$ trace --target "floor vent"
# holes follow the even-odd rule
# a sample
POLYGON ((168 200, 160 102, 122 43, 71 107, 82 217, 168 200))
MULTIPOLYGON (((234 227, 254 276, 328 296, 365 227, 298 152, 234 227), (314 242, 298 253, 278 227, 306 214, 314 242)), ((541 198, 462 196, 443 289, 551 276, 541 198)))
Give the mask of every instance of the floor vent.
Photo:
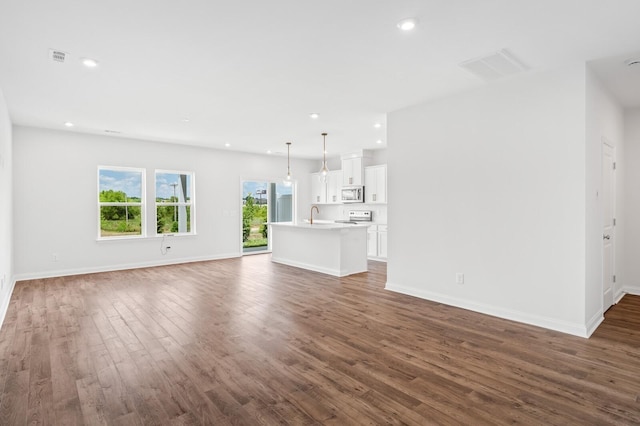
POLYGON ((490 55, 466 61, 459 64, 459 66, 485 81, 490 81, 522 72, 527 71, 529 68, 516 58, 509 52, 505 49, 490 55))
POLYGON ((49 49, 49 55, 51 59, 55 62, 64 63, 68 54, 65 52, 58 50, 53 49, 49 49))

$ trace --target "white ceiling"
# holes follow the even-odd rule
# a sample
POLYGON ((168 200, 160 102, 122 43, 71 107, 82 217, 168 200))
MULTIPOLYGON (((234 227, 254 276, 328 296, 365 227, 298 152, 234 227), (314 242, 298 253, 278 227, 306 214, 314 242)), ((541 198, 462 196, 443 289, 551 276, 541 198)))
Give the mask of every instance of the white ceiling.
MULTIPOLYGON (((486 84, 457 65, 462 62, 506 48, 536 72, 570 63, 610 58, 607 66, 594 62, 597 74, 620 80, 625 60, 640 48, 640 0, 318 0, 237 0, 133 0, 1 0, 0 5, 0 83, 14 124, 60 129, 67 120, 76 124, 70 131, 104 134, 105 130, 120 131, 122 136, 221 148, 228 142, 234 150, 257 152, 286 152, 285 141, 292 141, 292 157, 320 158, 322 143, 320 133, 326 131, 329 156, 355 149, 386 147, 386 112, 486 84), (395 24, 404 17, 418 17, 420 25, 411 33, 402 33, 395 24), (65 64, 53 63, 47 55, 50 48, 63 50, 71 55, 65 64), (99 60, 99 67, 90 71, 79 63, 81 56, 99 60), (321 114, 317 121, 309 118, 311 111, 321 114), (379 130, 372 126, 377 122, 384 124, 379 130)), ((634 90, 621 89, 620 94, 626 106, 640 106, 640 68, 636 70, 634 90)))

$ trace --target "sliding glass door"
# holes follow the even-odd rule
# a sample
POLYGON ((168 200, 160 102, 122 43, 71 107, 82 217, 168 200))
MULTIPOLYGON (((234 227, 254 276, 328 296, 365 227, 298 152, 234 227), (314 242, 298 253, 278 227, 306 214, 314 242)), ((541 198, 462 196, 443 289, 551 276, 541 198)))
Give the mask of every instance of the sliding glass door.
POLYGON ((294 214, 293 185, 288 186, 277 182, 249 180, 242 182, 242 236, 243 254, 266 252, 270 250, 267 222, 288 222, 293 221, 294 214))

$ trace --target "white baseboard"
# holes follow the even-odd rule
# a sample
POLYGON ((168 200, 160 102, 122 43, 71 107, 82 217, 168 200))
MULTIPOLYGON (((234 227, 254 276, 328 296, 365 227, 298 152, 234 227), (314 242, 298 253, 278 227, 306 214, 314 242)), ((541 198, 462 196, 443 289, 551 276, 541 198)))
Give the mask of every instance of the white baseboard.
POLYGON ((385 289, 396 292, 461 308, 505 319, 536 326, 586 338, 590 335, 589 330, 586 324, 574 323, 530 314, 518 311, 511 310, 463 299, 456 298, 441 294, 413 288, 406 287, 388 282, 387 281, 385 289))
POLYGON ((63 270, 45 271, 41 272, 17 274, 14 277, 14 282, 18 281, 49 278, 76 275, 97 273, 133 269, 171 265, 187 263, 235 258, 242 256, 237 253, 229 253, 213 256, 204 256, 187 258, 173 259, 165 259, 157 261, 144 262, 125 264, 101 266, 63 270))
POLYGON ((604 314, 602 311, 598 311, 587 323, 586 326, 587 333, 586 337, 590 337, 593 333, 604 320, 604 314))
POLYGON ((337 277, 342 277, 350 275, 367 271, 367 269, 360 271, 352 271, 348 272, 338 269, 328 268, 322 267, 317 265, 294 261, 288 259, 274 258, 272 255, 272 259, 273 262, 318 272, 337 277))
POLYGON ((0 329, 2 326, 8 310, 13 291, 15 287, 16 280, 14 279, 10 279, 10 284, 8 289, 7 290, 5 300, 2 301, 2 305, 0 307, 0 329))
POLYGON ((625 293, 633 295, 640 295, 640 288, 636 287, 627 287, 629 286, 622 288, 623 294, 625 293))

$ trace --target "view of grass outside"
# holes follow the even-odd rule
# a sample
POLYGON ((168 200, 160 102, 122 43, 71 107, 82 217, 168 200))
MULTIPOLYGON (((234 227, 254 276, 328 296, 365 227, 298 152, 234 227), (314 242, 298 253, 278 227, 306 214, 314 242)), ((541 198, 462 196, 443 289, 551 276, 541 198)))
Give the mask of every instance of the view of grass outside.
MULTIPOLYGON (((100 228, 102 237, 130 235, 141 235, 141 206, 117 205, 100 205, 100 228)), ((100 202, 106 202, 139 203, 142 201, 138 198, 128 198, 125 192, 109 190, 100 192, 100 202)))
MULTIPOLYGON (((156 218, 157 234, 168 233, 191 232, 191 206, 166 205, 168 206, 159 205, 165 200, 160 199, 156 199, 157 204, 156 213, 156 218), (179 230, 179 219, 184 215, 186 218, 186 228, 183 232, 179 230)), ((170 200, 166 202, 172 202, 170 200)))
POLYGON ((243 207, 243 248, 256 247, 266 247, 268 244, 267 236, 268 228, 266 224, 268 211, 266 204, 256 204, 256 200, 250 192, 246 197, 243 207))
POLYGON ((142 177, 142 172, 135 170, 105 169, 99 169, 99 183, 100 187, 99 196, 100 230, 100 237, 129 236, 137 236, 142 235, 142 199, 141 195, 142 177))

